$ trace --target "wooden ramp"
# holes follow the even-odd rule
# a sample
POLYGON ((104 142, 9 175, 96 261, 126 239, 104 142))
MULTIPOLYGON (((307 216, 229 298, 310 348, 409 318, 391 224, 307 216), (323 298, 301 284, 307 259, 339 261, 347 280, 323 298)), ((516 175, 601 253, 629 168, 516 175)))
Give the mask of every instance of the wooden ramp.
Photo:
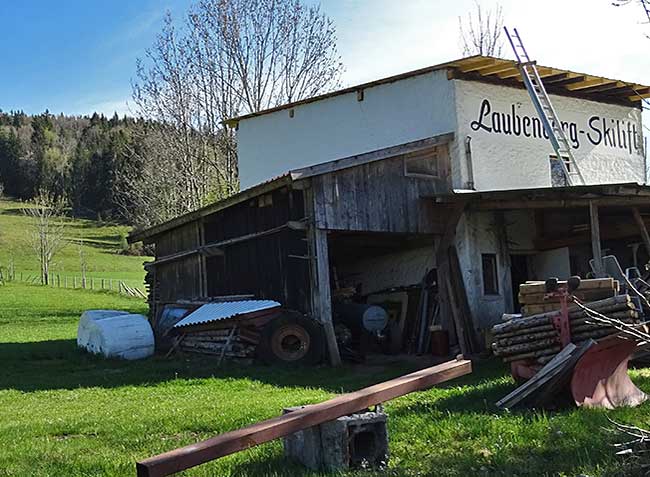
POLYGON ((423 390, 446 381, 471 373, 472 369, 471 361, 459 358, 350 393, 339 396, 327 401, 317 404, 240 429, 222 434, 202 442, 173 450, 144 460, 137 463, 137 476, 142 477, 155 477, 169 475, 236 452, 318 425, 390 400, 414 391, 423 390))

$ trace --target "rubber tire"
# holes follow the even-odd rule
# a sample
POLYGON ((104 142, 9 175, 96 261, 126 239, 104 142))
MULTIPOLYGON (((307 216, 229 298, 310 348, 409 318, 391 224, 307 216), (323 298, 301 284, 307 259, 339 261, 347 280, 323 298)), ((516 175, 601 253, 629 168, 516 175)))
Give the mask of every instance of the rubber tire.
POLYGON ((325 344, 324 339, 324 333, 321 325, 317 322, 294 312, 285 312, 267 324, 262 330, 260 338, 260 342, 257 348, 257 355, 258 359, 267 364, 304 365, 312 365, 320 363, 324 357, 325 344), (282 332, 286 327, 297 327, 302 328, 303 332, 309 335, 310 344, 305 354, 301 358, 291 361, 287 361, 283 359, 274 352, 272 344, 274 335, 282 332))

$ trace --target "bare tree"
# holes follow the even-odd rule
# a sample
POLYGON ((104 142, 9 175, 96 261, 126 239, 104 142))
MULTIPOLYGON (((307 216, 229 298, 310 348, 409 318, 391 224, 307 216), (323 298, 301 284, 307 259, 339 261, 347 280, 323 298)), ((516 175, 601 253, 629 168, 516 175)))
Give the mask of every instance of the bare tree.
MULTIPOLYGON (((636 4, 640 7, 640 11, 642 16, 642 22, 646 24, 650 24, 650 0, 616 0, 611 3, 617 7, 630 5, 632 4, 636 4)), ((650 34, 645 36, 650 39, 650 34)))
POLYGON ((468 13, 465 21, 459 16, 459 32, 460 40, 464 56, 480 55, 500 57, 503 49, 503 13, 501 5, 497 4, 494 10, 485 11, 478 0, 476 0, 474 11, 468 13))
POLYGON ((55 255, 65 244, 64 234, 66 225, 64 216, 65 202, 63 198, 58 198, 45 191, 40 191, 29 206, 22 208, 23 214, 31 219, 30 230, 27 238, 39 261, 41 278, 41 284, 48 285, 51 264, 55 255))
POLYGON ((176 27, 168 14, 161 33, 143 61, 138 61, 137 78, 133 85, 133 98, 141 117, 154 121, 147 126, 154 139, 148 139, 146 147, 157 149, 161 155, 151 156, 142 154, 141 169, 137 174, 125 173, 124 184, 141 192, 136 201, 152 215, 167 219, 238 192, 239 184, 234 131, 224 125, 224 121, 241 114, 260 110, 326 92, 339 86, 342 66, 336 47, 334 24, 315 6, 306 6, 301 0, 201 0, 190 9, 183 27, 176 27), (156 163, 149 167, 147 157, 156 157, 156 163), (153 206, 163 206, 163 211, 151 211, 153 206), (139 188, 133 178, 139 178, 139 188))

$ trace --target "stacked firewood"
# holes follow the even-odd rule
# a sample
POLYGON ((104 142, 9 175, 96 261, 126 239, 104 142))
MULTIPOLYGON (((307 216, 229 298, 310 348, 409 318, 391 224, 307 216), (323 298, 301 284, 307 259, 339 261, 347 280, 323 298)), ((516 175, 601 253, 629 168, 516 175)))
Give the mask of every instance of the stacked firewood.
MULTIPOLYGON (((510 315, 504 315, 512 319, 496 325, 492 329, 494 337, 492 347, 495 355, 502 357, 505 363, 520 360, 532 360, 543 365, 552 359, 561 349, 559 334, 553 324, 553 319, 561 314, 559 310, 524 317, 514 318, 510 315)), ((572 342, 578 346, 590 339, 599 339, 617 333, 616 329, 611 326, 594 323, 593 319, 589 318, 586 311, 574 304, 570 304, 569 309, 570 330, 572 342)), ((618 295, 585 304, 588 308, 626 323, 637 323, 639 316, 629 295, 618 295)))
MULTIPOLYGON (((560 301, 559 297, 551 297, 547 296, 546 291, 545 282, 537 281, 521 284, 518 297, 519 302, 522 306, 521 311, 523 316, 528 316, 558 310, 560 307, 560 301)), ((612 297, 618 293, 619 287, 619 283, 611 278, 603 278, 601 279, 594 279, 582 280, 579 288, 572 294, 577 298, 583 302, 591 302, 612 297)), ((567 282, 559 282, 560 286, 567 282)))
POLYGON ((179 349, 184 352, 206 354, 237 361, 252 362, 255 356, 257 345, 260 339, 259 332, 250 328, 244 328, 234 327, 229 329, 214 329, 187 333, 180 336, 179 349))

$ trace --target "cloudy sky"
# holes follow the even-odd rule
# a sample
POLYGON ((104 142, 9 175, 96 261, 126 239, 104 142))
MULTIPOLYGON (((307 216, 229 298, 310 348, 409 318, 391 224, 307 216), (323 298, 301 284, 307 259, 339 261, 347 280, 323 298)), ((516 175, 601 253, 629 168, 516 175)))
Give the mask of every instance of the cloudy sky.
MULTIPOLYGON (((114 0, 107 2, 80 0, 43 1, 25 0, 21 2, 0 2, 0 65, 0 110, 22 109, 29 113, 37 113, 47 109, 54 113, 87 114, 93 111, 127 113, 136 58, 141 57, 160 29, 164 13, 167 9, 177 18, 182 17, 192 0, 114 0)), ((518 28, 532 57, 542 64, 650 85, 650 40, 643 35, 650 34, 650 26, 641 24, 642 16, 636 6, 614 7, 611 0, 501 0, 506 24, 518 28)), ((322 0, 321 7, 334 21, 337 27, 339 50, 346 68, 344 83, 350 85, 458 58, 461 52, 458 34, 458 19, 474 8, 475 0, 322 0)), ((492 8, 497 1, 481 0, 484 8, 492 8)), ((511 57, 511 52, 504 46, 503 55, 511 57)))

